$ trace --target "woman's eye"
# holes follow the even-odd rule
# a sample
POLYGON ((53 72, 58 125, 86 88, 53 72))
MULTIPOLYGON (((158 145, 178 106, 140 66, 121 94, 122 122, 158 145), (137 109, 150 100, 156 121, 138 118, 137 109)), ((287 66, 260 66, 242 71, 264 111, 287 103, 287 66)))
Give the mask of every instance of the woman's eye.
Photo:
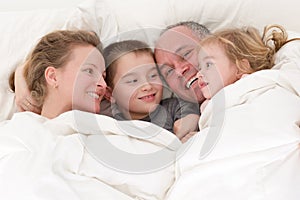
POLYGON ((89 73, 87 74, 93 74, 93 69, 91 68, 87 68, 82 71, 89 73))

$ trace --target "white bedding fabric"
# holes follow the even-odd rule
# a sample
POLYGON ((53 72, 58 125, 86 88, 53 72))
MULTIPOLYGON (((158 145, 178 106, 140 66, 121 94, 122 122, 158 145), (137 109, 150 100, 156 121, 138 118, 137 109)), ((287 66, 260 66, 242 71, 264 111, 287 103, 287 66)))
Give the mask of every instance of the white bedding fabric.
MULTIPOLYGON (((224 0, 221 2, 218 0, 185 0, 183 4, 181 0, 168 0, 166 1, 156 0, 83 0, 76 6, 73 4, 68 7, 59 7, 59 9, 47 8, 49 9, 34 9, 23 12, 19 11, 4 12, 0 12, 0 36, 1 40, 0 53, 0 121, 6 120, 11 118, 16 109, 14 102, 14 94, 9 91, 8 82, 9 75, 16 67, 20 65, 28 54, 31 48, 35 45, 39 38, 49 32, 59 29, 83 29, 95 31, 100 37, 105 46, 117 40, 130 39, 138 39, 147 42, 152 48, 162 29, 168 25, 182 21, 192 20, 203 24, 213 31, 227 27, 238 27, 251 25, 262 31, 264 26, 271 24, 280 24, 290 31, 300 32, 300 26, 296 19, 300 18, 300 13, 298 9, 299 0, 277 0, 275 4, 273 0, 224 0)), ((0 1, 0 6, 5 7, 6 1, 0 1)), ((58 3, 53 0, 53 5, 58 3)), ((23 3, 15 5, 21 6, 23 3)))
MULTIPOLYGON (((227 200, 239 200, 243 199, 252 200, 298 200, 300 196, 300 128, 300 71, 298 58, 276 64, 275 69, 262 71, 249 75, 218 93, 207 106, 199 123, 201 130, 188 144, 182 146, 174 135, 157 127, 151 128, 147 122, 140 122, 138 128, 132 123, 121 124, 109 117, 76 111, 67 112, 55 119, 49 120, 35 114, 26 112, 17 114, 9 121, 5 121, 0 124, 0 197, 4 199, 88 199, 155 199, 180 200, 184 199, 227 200), (139 153, 149 155, 162 149, 166 150, 169 159, 174 160, 176 151, 178 156, 176 162, 151 172, 133 174, 127 173, 125 168, 131 163, 126 156, 115 156, 120 159, 121 167, 116 170, 102 161, 97 153, 111 157, 115 155, 111 149, 105 148, 98 152, 92 150, 91 145, 104 146, 101 139, 103 135, 118 148, 130 153, 139 153), (152 137, 134 138, 125 134, 133 134, 139 137, 152 133, 160 133, 152 137), (212 145, 212 149, 207 148, 207 144, 212 145)), ((158 164, 165 161, 159 155, 154 157, 158 164)), ((142 163, 134 162, 139 165, 147 171, 147 166, 142 163)))
MULTIPOLYGON (((77 6, 66 9, 52 9, 23 12, 1 12, 0 34, 2 41, 0 51, 0 102, 1 106, 0 121, 0 199, 11 200, 61 199, 66 200, 122 199, 214 200, 300 200, 300 151, 299 147, 300 133, 299 129, 300 121, 300 49, 299 42, 293 42, 284 46, 277 55, 274 70, 262 71, 246 77, 234 84, 227 87, 214 98, 203 113, 200 123, 201 131, 177 152, 177 162, 159 170, 148 173, 131 174, 115 169, 99 160, 99 155, 113 156, 112 151, 93 151, 85 146, 95 147, 99 136, 96 123, 109 141, 124 151, 154 155, 156 151, 165 149, 170 158, 161 160, 160 156, 155 157, 158 164, 174 157, 180 145, 176 137, 165 130, 155 137, 139 139, 124 135, 124 130, 112 119, 104 116, 88 114, 76 111, 68 112, 53 120, 49 120, 31 113, 18 113, 9 121, 2 121, 10 118, 15 111, 14 96, 8 89, 7 79, 10 73, 25 57, 30 49, 41 36, 56 29, 71 29, 82 28, 97 31, 106 46, 112 37, 131 37, 139 38, 137 32, 149 28, 159 30, 169 24, 184 20, 194 20, 208 26, 212 31, 229 26, 253 25, 261 30, 266 24, 280 23, 288 30, 299 31, 299 24, 296 19, 300 12, 297 0, 279 1, 244 0, 206 1, 186 0, 183 5, 181 0, 156 1, 150 0, 86 0, 77 6), (78 123, 87 121, 77 121, 78 115, 90 120, 87 129, 80 129, 81 134, 78 133, 78 123), (222 7, 220 13, 216 6, 222 7)), ((129 162, 124 156, 117 157, 120 161, 119 166, 123 168, 136 166, 150 170, 144 163, 129 162)), ((146 41, 152 42, 156 35, 151 31, 140 32, 146 41)), ((135 129, 131 134, 148 133, 152 130, 148 127, 135 129)))
POLYGON ((195 199, 214 200, 286 200, 300 200, 300 194, 300 90, 300 60, 294 59, 276 64, 275 69, 262 71, 247 76, 234 84, 227 87, 216 95, 207 106, 202 115, 199 124, 201 130, 192 140, 187 151, 181 153, 177 166, 177 179, 169 193, 167 200, 195 199), (207 144, 214 148, 207 148, 207 144))
MULTIPOLYGON (((7 200, 20 199, 26 200, 43 199, 84 199, 88 200, 99 199, 163 199, 174 180, 174 165, 162 166, 160 170, 146 172, 137 174, 127 173, 126 164, 122 159, 127 159, 116 155, 117 159, 123 162, 117 171, 97 157, 97 153, 104 154, 114 158, 113 149, 96 147, 96 151, 92 151, 91 145, 86 145, 90 142, 95 142, 99 145, 103 144, 103 136, 118 148, 124 151, 139 154, 149 154, 164 149, 173 161, 175 157, 175 151, 181 144, 177 138, 171 133, 155 126, 149 127, 149 123, 140 121, 141 125, 147 125, 148 130, 158 130, 157 135, 146 139, 138 139, 127 136, 124 131, 124 124, 135 128, 135 136, 139 133, 144 134, 148 132, 129 122, 116 123, 114 119, 104 116, 76 111, 65 113, 52 121, 28 112, 18 113, 9 121, 2 122, 0 128, 0 197, 7 200), (174 142, 170 147, 170 141, 174 142)), ((143 163, 134 162, 128 159, 127 162, 143 166, 143 163)), ((157 157, 156 162, 164 161, 157 157)))

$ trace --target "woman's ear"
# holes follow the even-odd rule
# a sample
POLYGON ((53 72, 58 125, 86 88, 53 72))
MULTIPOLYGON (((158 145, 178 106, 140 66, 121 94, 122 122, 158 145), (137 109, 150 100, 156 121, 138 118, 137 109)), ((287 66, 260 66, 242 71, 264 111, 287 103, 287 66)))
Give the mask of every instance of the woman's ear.
POLYGON ((247 59, 243 59, 239 61, 239 63, 240 69, 237 70, 236 76, 239 80, 245 73, 252 71, 251 65, 250 64, 248 60, 247 59), (243 70, 241 72, 240 68, 241 69, 243 70))
POLYGON ((56 88, 58 87, 57 78, 57 71, 55 67, 49 66, 48 66, 45 71, 45 78, 48 85, 49 83, 50 87, 56 88))

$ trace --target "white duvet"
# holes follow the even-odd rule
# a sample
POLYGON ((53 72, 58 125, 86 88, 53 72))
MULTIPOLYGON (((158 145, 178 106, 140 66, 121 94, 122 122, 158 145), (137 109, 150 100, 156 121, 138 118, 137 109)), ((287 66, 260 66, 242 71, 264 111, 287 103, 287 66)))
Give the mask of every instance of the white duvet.
POLYGON ((0 199, 11 200, 59 199, 66 200, 84 199, 89 200, 98 199, 163 199, 174 180, 174 167, 172 163, 175 159, 175 151, 181 144, 173 134, 169 132, 145 122, 117 122, 109 117, 77 111, 72 111, 63 114, 57 118, 49 120, 29 112, 18 113, 9 121, 2 122, 0 128, 0 199))
POLYGON ((286 59, 276 65, 274 69, 262 71, 252 74, 225 88, 212 99, 202 115, 199 123, 201 131, 183 146, 174 135, 154 125, 144 122, 118 122, 109 117, 77 111, 67 112, 52 120, 27 112, 15 114, 11 120, 0 123, 0 199, 11 200, 61 199, 66 200, 120 199, 218 200, 300 200, 300 194, 300 82, 300 59, 294 57, 292 60, 286 59))
POLYGON ((179 158, 177 164, 177 178, 168 195, 168 200, 180 200, 184 199, 197 200, 300 200, 300 194, 300 75, 300 58, 276 64, 274 69, 257 72, 242 79, 234 84, 227 87, 216 95, 209 103, 203 113, 199 123, 201 131, 178 153, 179 158))

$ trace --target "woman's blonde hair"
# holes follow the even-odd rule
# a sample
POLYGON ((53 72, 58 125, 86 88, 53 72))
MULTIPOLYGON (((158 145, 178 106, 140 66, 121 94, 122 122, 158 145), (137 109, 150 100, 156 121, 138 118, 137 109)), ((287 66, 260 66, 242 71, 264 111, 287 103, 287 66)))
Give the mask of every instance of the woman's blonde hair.
MULTIPOLYGON (((87 31, 81 30, 72 31, 68 30, 60 30, 49 33, 41 38, 27 58, 24 64, 24 75, 28 88, 32 96, 41 107, 47 94, 47 85, 46 80, 44 74, 47 67, 51 66, 57 68, 64 67, 71 58, 74 47, 79 46, 84 46, 91 45, 95 47, 102 53, 102 45, 99 38, 95 33, 87 31)), ((12 90, 14 91, 14 72, 10 77, 9 83, 12 90)))
POLYGON ((273 67, 274 63, 274 55, 282 46, 288 42, 295 40, 299 40, 299 38, 289 40, 285 29, 279 25, 271 25, 265 27, 262 38, 257 28, 251 27, 230 29, 222 30, 208 36, 200 42, 202 45, 210 43, 216 43, 222 46, 224 50, 230 61, 236 64, 240 73, 247 74, 264 69, 269 69, 273 67), (250 65, 244 65, 241 61, 244 59, 248 60, 250 65))

